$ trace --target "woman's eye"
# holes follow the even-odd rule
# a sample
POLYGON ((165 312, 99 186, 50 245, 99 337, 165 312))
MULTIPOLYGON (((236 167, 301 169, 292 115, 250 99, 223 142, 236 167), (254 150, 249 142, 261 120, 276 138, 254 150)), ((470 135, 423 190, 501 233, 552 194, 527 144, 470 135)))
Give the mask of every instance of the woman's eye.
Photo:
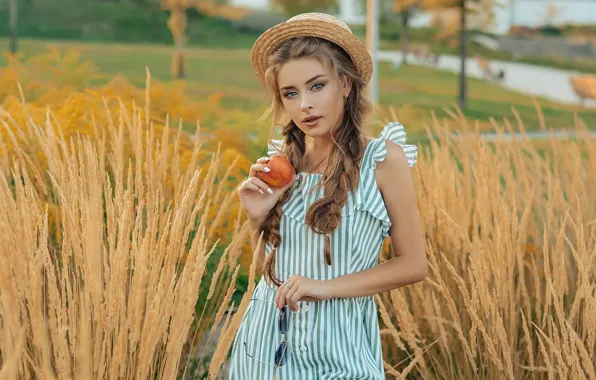
MULTIPOLYGON (((295 96, 296 95, 293 95, 298 93, 294 91, 290 91, 284 94, 285 99, 286 98, 289 99, 295 96)), ((312 86, 311 89, 316 90, 317 90, 323 87, 325 85, 322 83, 317 83, 312 86)))

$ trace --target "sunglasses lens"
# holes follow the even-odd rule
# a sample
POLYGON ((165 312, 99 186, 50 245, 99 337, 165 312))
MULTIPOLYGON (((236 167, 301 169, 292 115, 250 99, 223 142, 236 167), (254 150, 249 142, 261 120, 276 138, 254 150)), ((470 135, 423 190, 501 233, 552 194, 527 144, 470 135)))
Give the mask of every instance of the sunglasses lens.
POLYGON ((287 358, 287 345, 285 342, 281 343, 277 350, 275 354, 275 362, 277 366, 281 366, 285 365, 287 358))
POLYGON ((288 328, 288 319, 289 313, 287 305, 286 305, 281 309, 279 319, 279 329, 280 333, 286 333, 288 328))

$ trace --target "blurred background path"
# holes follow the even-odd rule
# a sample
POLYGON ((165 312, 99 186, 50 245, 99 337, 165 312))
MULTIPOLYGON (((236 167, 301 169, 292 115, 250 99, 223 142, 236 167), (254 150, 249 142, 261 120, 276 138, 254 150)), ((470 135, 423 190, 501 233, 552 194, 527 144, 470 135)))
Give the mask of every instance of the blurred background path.
MULTIPOLYGON (((568 104, 577 104, 578 100, 569 82, 569 76, 577 73, 573 71, 529 64, 494 60, 490 60, 495 70, 505 70, 505 76, 502 82, 495 82, 506 88, 568 104)), ((460 73, 460 57, 442 54, 436 66, 437 69, 460 73)), ((474 58, 468 58, 466 62, 466 72, 468 77, 485 78, 474 58)), ((402 53, 398 51, 383 50, 378 53, 379 60, 400 63, 402 59, 402 53)), ((408 64, 418 64, 415 55, 408 54, 408 64)), ((587 99, 585 103, 585 107, 596 107, 596 100, 587 99)))

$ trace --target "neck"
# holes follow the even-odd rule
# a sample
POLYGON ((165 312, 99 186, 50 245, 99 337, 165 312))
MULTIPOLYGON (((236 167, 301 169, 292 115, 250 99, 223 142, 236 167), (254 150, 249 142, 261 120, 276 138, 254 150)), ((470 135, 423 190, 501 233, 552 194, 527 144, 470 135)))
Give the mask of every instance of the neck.
POLYGON ((306 170, 310 172, 324 172, 327 162, 328 157, 331 155, 332 150, 334 147, 334 142, 329 138, 324 137, 314 138, 312 144, 311 149, 307 151, 307 161, 308 161, 306 170))
POLYGON ((321 137, 313 139, 312 150, 310 154, 312 157, 321 159, 330 155, 333 148, 335 144, 331 138, 325 137, 321 137))

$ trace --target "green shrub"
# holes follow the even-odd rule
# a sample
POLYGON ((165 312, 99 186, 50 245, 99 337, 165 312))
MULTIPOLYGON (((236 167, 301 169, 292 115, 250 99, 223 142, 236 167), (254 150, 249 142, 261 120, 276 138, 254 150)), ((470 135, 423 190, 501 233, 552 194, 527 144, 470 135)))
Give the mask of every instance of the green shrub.
MULTIPOLYGON (((88 0, 55 0, 51 2, 20 2, 18 30, 19 37, 114 42, 138 42, 172 44, 172 36, 167 26, 168 12, 161 9, 160 5, 155 0, 148 3, 138 4, 133 1, 127 2, 103 2, 88 0)), ((250 46, 255 38, 252 34, 248 35, 234 28, 229 21, 207 17, 202 17, 195 11, 189 10, 189 23, 188 27, 189 45, 212 46, 243 47, 250 46), (222 37, 226 42, 222 44, 222 37)), ((9 37, 9 27, 7 22, 0 22, 0 37, 9 37)), ((0 7, 0 20, 9 20, 9 12, 7 7, 0 7)))
POLYGON ((245 32, 253 34, 257 36, 269 28, 282 22, 287 19, 283 16, 269 12, 261 11, 255 11, 255 12, 248 14, 240 20, 232 22, 232 26, 241 32, 245 32))

